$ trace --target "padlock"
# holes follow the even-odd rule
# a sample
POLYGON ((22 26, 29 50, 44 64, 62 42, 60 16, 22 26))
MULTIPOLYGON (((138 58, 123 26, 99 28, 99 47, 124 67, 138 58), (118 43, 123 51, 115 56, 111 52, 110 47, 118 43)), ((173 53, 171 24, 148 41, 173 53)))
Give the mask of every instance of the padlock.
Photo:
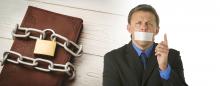
POLYGON ((56 47, 56 43, 53 39, 52 41, 48 40, 37 39, 35 46, 34 53, 35 54, 40 55, 44 55, 52 57, 54 56, 56 47))

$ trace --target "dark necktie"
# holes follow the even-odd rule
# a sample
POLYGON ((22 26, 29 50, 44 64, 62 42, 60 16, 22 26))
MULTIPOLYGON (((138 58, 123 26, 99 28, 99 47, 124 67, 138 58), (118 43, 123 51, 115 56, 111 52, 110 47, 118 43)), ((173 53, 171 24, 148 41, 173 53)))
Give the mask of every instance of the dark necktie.
POLYGON ((140 56, 141 58, 142 63, 144 67, 145 70, 146 67, 146 57, 147 57, 145 53, 143 51, 140 56))

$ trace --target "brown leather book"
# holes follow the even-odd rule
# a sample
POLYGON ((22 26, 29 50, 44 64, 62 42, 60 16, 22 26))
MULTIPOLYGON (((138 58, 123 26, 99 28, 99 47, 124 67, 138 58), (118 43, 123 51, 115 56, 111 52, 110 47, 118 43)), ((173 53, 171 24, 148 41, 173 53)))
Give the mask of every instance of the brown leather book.
MULTIPOLYGON (((42 30, 47 29, 51 29, 55 31, 56 33, 61 35, 76 43, 78 42, 79 37, 81 30, 82 32, 83 24, 83 20, 79 18, 64 15, 48 11, 41 9, 35 7, 29 6, 25 16, 24 17, 21 26, 22 27, 34 28, 42 30)), ((68 81, 68 77, 65 73, 55 72, 45 72, 37 70, 32 67, 20 64, 14 64, 6 61, 4 64, 2 71, 0 75, 0 86, 64 86, 66 81, 68 81)), ((64 64, 70 61, 72 64, 74 61, 74 56, 73 56, 69 53, 62 47, 57 45, 54 57, 49 58, 45 56, 38 56, 34 55, 34 51, 36 40, 30 39, 19 38, 15 38, 13 44, 11 48, 12 51, 15 51, 23 55, 23 56, 27 56, 32 58, 36 58, 37 57, 51 60, 53 63, 64 64)), ((47 64, 42 64, 43 67, 47 67, 49 65, 47 64)), ((23 32, 18 30, 16 33, 25 33, 23 32)), ((34 33, 33 33, 32 35, 39 35, 34 33)), ((48 36, 47 39, 49 40, 48 36)))

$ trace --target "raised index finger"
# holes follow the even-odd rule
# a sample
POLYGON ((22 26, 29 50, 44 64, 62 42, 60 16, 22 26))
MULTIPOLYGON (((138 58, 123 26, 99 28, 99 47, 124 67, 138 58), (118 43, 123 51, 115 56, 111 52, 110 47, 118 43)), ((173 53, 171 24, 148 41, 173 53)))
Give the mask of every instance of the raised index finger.
POLYGON ((167 35, 165 32, 164 37, 164 41, 166 45, 168 44, 167 35))

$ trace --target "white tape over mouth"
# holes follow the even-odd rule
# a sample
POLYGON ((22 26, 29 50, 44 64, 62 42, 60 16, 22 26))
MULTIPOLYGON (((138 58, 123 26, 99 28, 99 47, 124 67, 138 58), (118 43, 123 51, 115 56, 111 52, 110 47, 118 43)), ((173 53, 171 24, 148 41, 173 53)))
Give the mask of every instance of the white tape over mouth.
POLYGON ((146 41, 153 41, 153 33, 149 32, 134 32, 134 35, 135 39, 134 37, 135 40, 146 41))

